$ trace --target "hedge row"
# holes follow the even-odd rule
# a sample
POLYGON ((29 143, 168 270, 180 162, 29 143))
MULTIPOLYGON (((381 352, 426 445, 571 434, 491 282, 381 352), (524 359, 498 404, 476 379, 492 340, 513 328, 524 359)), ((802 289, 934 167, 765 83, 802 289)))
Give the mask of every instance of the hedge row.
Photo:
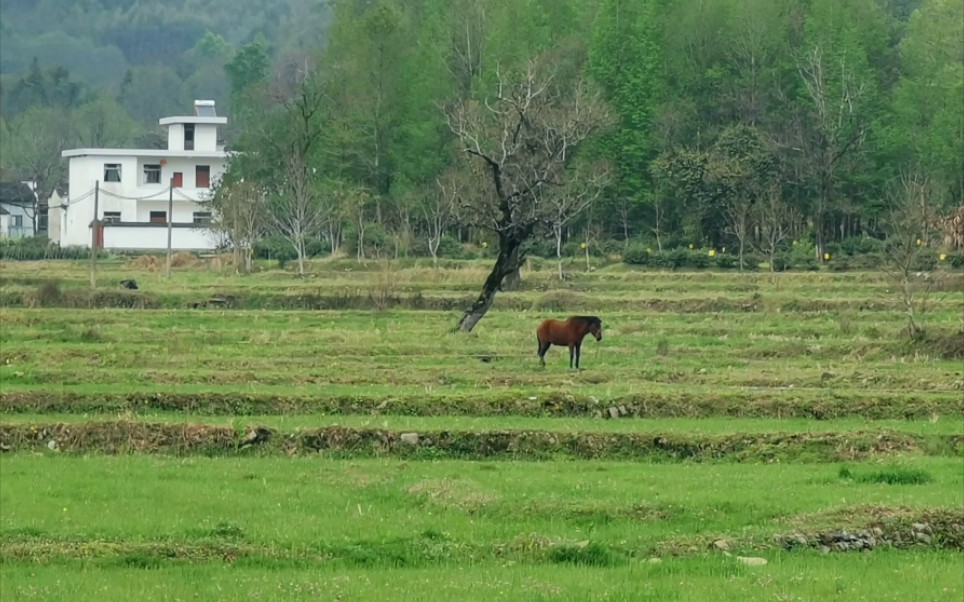
POLYGON ((333 427, 285 432, 261 426, 239 429, 229 426, 118 421, 74 424, 0 424, 0 450, 20 452, 49 450, 57 452, 150 453, 219 455, 258 452, 269 454, 301 455, 322 453, 337 457, 367 457, 390 456, 415 458, 502 459, 629 459, 643 461, 695 461, 758 462, 762 461, 835 462, 904 453, 920 452, 933 455, 964 455, 964 435, 922 435, 883 430, 824 433, 761 433, 722 435, 663 435, 659 433, 580 433, 524 430, 504 431, 436 431, 403 433, 384 429, 333 427))
POLYGON ((964 399, 954 391, 944 395, 912 396, 896 393, 828 392, 815 401, 813 393, 751 391, 722 394, 714 398, 690 393, 632 394, 601 401, 590 395, 577 395, 559 391, 542 393, 536 401, 517 394, 484 392, 445 399, 416 396, 370 397, 350 396, 292 396, 240 393, 80 393, 0 390, 0 412, 8 414, 68 413, 72 414, 177 412, 190 415, 229 416, 323 414, 434 416, 501 416, 609 418, 614 412, 621 418, 706 418, 711 417, 805 419, 826 420, 855 417, 871 420, 896 419, 921 419, 935 414, 952 417, 964 417, 964 399))

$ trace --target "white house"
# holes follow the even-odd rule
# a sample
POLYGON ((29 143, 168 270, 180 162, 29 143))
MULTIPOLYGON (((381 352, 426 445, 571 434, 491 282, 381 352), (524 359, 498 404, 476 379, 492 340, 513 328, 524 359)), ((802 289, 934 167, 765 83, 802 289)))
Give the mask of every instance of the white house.
POLYGON ((216 248, 220 239, 209 227, 211 220, 210 209, 198 202, 208 198, 211 186, 224 171, 228 155, 218 141, 218 126, 226 125, 227 119, 216 115, 214 101, 198 100, 194 102, 194 116, 161 117, 159 124, 168 128, 168 149, 102 149, 89 148, 66 150, 61 154, 69 160, 69 194, 59 207, 50 206, 50 212, 61 211, 59 243, 63 246, 91 246, 96 195, 98 208, 98 246, 108 249, 129 250, 162 250, 167 248, 168 220, 171 226, 172 250, 208 250, 216 248))
POLYGON ((32 182, 0 183, 0 238, 20 238, 34 236, 34 219, 37 207, 37 200, 32 182))

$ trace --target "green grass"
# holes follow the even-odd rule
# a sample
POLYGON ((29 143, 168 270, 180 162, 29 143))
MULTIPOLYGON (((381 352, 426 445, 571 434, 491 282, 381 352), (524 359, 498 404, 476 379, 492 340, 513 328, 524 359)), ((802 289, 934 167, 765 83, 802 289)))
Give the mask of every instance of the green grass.
POLYGON ((950 602, 959 600, 964 592, 958 553, 898 553, 884 552, 827 556, 782 553, 771 556, 767 567, 745 567, 728 558, 668 558, 659 564, 635 563, 626 566, 601 568, 565 565, 521 565, 486 563, 471 568, 443 567, 377 570, 326 568, 271 567, 244 565, 226 567, 219 563, 167 566, 152 570, 120 567, 86 567, 82 562, 64 566, 4 565, 0 596, 6 600, 32 600, 76 602, 129 599, 144 600, 204 599, 212 602, 244 600, 403 600, 441 602, 508 600, 582 601, 587 600, 688 602, 692 600, 749 601, 783 601, 950 602))
POLYGON ((23 536, 57 541, 183 542, 199 540, 223 523, 235 527, 245 543, 269 550, 323 550, 348 545, 418 538, 428 532, 438 532, 458 550, 463 544, 483 557, 495 553, 493 546, 526 540, 570 543, 591 540, 611 548, 640 554, 679 537, 731 536, 761 542, 832 511, 847 511, 867 505, 916 508, 958 508, 964 505, 964 476, 959 459, 907 457, 899 466, 928 472, 933 481, 909 486, 840 480, 833 465, 675 465, 614 462, 500 462, 364 460, 321 460, 314 458, 181 458, 138 456, 37 456, 16 454, 2 459, 0 542, 23 536))
POLYGON ((155 309, 25 308, 50 279, 81 301, 88 282, 85 262, 0 263, 0 420, 4 425, 128 421, 158 425, 143 436, 169 437, 172 424, 224 425, 241 434, 252 424, 290 432, 329 426, 423 432, 480 433, 509 430, 550 434, 613 433, 691 441, 771 434, 841 434, 834 446, 883 441, 882 449, 842 466, 812 452, 791 455, 780 439, 766 455, 747 453, 731 464, 702 456, 690 462, 561 460, 549 453, 542 461, 441 459, 427 452, 408 459, 337 459, 336 454, 284 455, 173 455, 97 453, 53 453, 39 440, 34 451, 0 455, 0 599, 407 600, 959 600, 964 592, 958 536, 873 552, 820 554, 812 549, 782 550, 772 536, 882 526, 897 530, 940 514, 953 529, 964 506, 964 461, 952 447, 964 434, 964 372, 960 359, 946 355, 963 329, 964 275, 944 269, 935 273, 936 293, 923 321, 931 339, 913 346, 900 335, 907 322, 891 281, 873 272, 757 274, 647 271, 596 262, 594 272, 569 262, 570 281, 555 280, 552 264, 533 259, 520 291, 500 293, 493 308, 472 334, 452 332, 461 310, 477 293, 492 261, 446 262, 437 270, 421 259, 394 262, 312 261, 307 279, 273 268, 245 277, 198 263, 175 269, 170 280, 136 260, 113 259, 100 264, 99 281, 106 296, 120 279, 135 277, 155 309), (567 370, 566 350, 553 347, 542 370, 535 356, 534 330, 542 318, 595 313, 604 319, 604 339, 585 342, 581 372, 567 370), (924 442, 910 454, 886 447, 888 431, 924 442), (231 295, 232 309, 189 309, 192 301, 231 295), (616 404, 643 418, 594 419, 616 404), (737 554, 766 557, 767 566, 746 567, 735 560, 737 554), (718 537, 731 542, 733 558, 707 547, 718 537))

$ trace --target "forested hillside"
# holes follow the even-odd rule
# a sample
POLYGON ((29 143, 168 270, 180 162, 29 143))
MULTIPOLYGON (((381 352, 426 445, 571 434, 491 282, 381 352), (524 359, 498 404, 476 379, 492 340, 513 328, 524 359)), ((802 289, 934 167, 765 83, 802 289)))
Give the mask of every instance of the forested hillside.
POLYGON ((307 240, 361 254, 443 252, 456 238, 542 245, 545 253, 560 251, 565 243, 587 243, 593 252, 632 241, 655 249, 685 246, 771 250, 806 239, 817 254, 848 241, 884 237, 893 206, 915 204, 922 230, 941 242, 942 217, 964 202, 964 5, 958 0, 343 0, 228 1, 88 0, 75 2, 4 0, 2 18, 3 169, 6 176, 33 177, 49 191, 63 181, 62 166, 49 164, 64 146, 150 144, 157 117, 188 110, 192 98, 214 98, 230 118, 229 145, 247 154, 233 165, 217 202, 236 211, 239 201, 264 214, 256 239, 279 234, 304 254, 307 240))

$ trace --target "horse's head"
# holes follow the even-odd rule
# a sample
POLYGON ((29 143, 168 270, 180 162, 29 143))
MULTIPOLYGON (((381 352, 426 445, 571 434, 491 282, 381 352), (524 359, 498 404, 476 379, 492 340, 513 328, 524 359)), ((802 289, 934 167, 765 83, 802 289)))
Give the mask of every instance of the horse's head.
POLYGON ((594 318, 588 321, 588 329, 590 333, 594 336, 597 341, 601 341, 602 337, 602 321, 598 318, 594 318))

